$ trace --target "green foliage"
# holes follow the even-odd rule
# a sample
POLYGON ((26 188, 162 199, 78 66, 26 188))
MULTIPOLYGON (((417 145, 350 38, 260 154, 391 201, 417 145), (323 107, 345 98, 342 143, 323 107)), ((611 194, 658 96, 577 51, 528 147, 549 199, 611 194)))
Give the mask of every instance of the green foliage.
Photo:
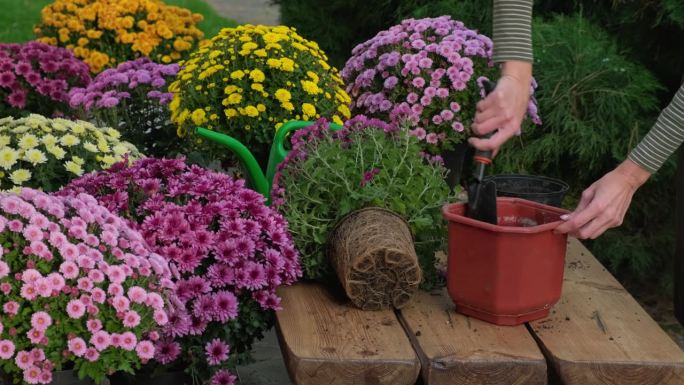
POLYGON ((449 190, 445 182, 445 169, 441 166, 427 164, 420 155, 421 150, 416 140, 404 130, 386 133, 376 122, 365 123, 365 119, 352 125, 354 129, 341 137, 328 131, 326 122, 322 128, 314 127, 315 135, 310 135, 301 148, 295 145, 295 149, 284 163, 284 169, 276 179, 275 195, 281 194, 274 201, 286 218, 301 255, 301 263, 306 277, 314 279, 327 278, 332 273, 324 251, 329 235, 338 221, 353 211, 367 207, 379 207, 392 210, 406 219, 415 237, 417 253, 423 270, 424 286, 432 286, 437 281, 434 256, 446 234, 440 209, 449 197, 449 190))
POLYGON ((333 66, 340 68, 351 54, 353 47, 373 36, 378 32, 393 24, 395 20, 387 15, 392 15, 399 1, 395 0, 329 0, 325 1, 315 0, 274 0, 275 3, 280 5, 282 24, 295 27, 303 37, 317 42, 327 54, 333 66))
POLYGON ((543 126, 524 133, 521 139, 508 142, 495 164, 498 172, 523 172, 559 177, 570 183, 574 193, 578 193, 625 158, 629 151, 650 126, 658 109, 656 94, 660 87, 654 77, 642 66, 628 60, 619 50, 615 40, 589 21, 580 16, 568 17, 558 16, 549 21, 537 19, 534 24, 535 74, 539 84, 537 95, 543 126))
MULTIPOLYGON (((568 14, 579 12, 602 27, 619 40, 620 46, 629 50, 630 57, 646 65, 672 93, 678 88, 682 80, 682 68, 684 68, 684 51, 681 43, 684 38, 684 3, 680 0, 665 0, 661 1, 643 0, 614 0, 610 1, 580 0, 567 1, 541 0, 535 3, 535 15, 548 15, 553 12, 568 14)), ((661 95, 661 107, 665 101, 669 101, 670 93, 665 93, 661 95)))
POLYGON ((488 36, 492 36, 492 31, 493 9, 491 0, 460 0, 456 1, 452 0, 403 0, 396 11, 396 21, 410 17, 417 18, 436 17, 444 15, 450 15, 452 19, 462 21, 469 29, 476 29, 480 33, 488 36))

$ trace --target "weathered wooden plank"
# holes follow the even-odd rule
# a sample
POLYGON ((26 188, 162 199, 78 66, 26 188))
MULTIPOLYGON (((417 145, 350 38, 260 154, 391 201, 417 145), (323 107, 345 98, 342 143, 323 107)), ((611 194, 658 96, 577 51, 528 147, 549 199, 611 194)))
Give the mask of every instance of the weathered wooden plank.
POLYGON ((546 364, 543 355, 524 325, 514 327, 494 325, 456 313, 446 290, 434 293, 418 292, 411 303, 400 312, 400 319, 406 330, 421 361, 422 377, 425 384, 434 385, 469 385, 473 384, 492 385, 528 385, 547 384, 546 364))
POLYGON ((621 285, 590 253, 579 241, 572 239, 569 243, 562 297, 549 318, 530 323, 532 329, 563 383, 567 385, 605 384, 616 385, 652 385, 684 384, 684 353, 621 285))
POLYGON ((296 385, 403 385, 414 385, 420 370, 420 363, 393 311, 362 311, 341 301, 319 284, 301 283, 279 290, 283 310, 277 313, 278 330, 281 347, 291 379, 296 385))

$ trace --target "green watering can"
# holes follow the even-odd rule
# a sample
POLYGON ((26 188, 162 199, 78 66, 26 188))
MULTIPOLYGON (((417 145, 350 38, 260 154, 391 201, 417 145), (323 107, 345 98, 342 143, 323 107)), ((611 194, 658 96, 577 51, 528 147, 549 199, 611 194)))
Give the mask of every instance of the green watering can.
MULTIPOLYGON (((229 148, 232 152, 236 154, 246 170, 247 175, 247 179, 255 191, 259 192, 267 198, 267 204, 271 204, 271 191, 273 179, 277 167, 285 158, 288 152, 285 148, 284 144, 289 134, 298 129, 312 125, 315 122, 309 121, 290 121, 286 123, 276 132, 269 156, 266 173, 264 174, 256 159, 246 146, 231 136, 223 134, 201 127, 196 127, 196 133, 205 138, 223 145, 229 148)), ((330 129, 336 131, 343 127, 337 124, 331 123, 329 125, 330 129)))

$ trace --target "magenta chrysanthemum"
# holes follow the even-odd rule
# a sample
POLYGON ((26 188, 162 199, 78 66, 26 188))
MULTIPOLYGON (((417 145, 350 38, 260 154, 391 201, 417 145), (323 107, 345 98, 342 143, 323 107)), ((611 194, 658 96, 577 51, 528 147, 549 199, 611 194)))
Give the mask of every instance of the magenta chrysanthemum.
POLYGON ((214 339, 208 343, 205 347, 206 358, 208 363, 213 366, 221 364, 223 361, 227 360, 229 352, 229 348, 225 343, 218 339, 214 339))
POLYGON ((211 381, 211 385, 234 385, 237 378, 227 370, 224 369, 219 371, 213 376, 211 381))
POLYGON ((69 111, 68 100, 68 93, 72 87, 80 87, 87 86, 91 81, 88 67, 85 63, 74 57, 73 53, 67 49, 55 47, 35 41, 19 44, 0 44, 0 116, 20 116, 28 112, 36 113, 47 116, 62 115, 69 111))

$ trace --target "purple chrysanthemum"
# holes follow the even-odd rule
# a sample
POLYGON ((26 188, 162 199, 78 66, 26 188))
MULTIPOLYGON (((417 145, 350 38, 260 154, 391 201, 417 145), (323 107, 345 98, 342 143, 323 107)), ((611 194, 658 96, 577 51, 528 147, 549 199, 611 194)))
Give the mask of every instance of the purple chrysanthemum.
MULTIPOLYGON (((454 143, 460 142, 464 134, 451 128, 453 117, 447 119, 440 114, 447 103, 453 103, 457 100, 470 103, 456 117, 458 121, 467 122, 472 120, 481 87, 475 79, 496 73, 492 59, 493 44, 490 38, 466 27, 461 21, 452 20, 448 15, 436 18, 407 19, 352 49, 352 55, 340 73, 348 86, 346 90, 352 98, 351 108, 353 113, 377 117, 397 124, 408 123, 416 128, 420 123, 428 132, 419 138, 430 152, 438 152, 454 143)), ((537 112, 532 103, 527 113, 536 124, 539 120, 537 112)), ((533 83, 530 92, 532 96, 536 87, 533 83)))
POLYGON ((181 352, 181 347, 179 343, 174 341, 158 341, 155 347, 155 359, 163 364, 169 364, 177 359, 181 352))
POLYGON ((215 311, 215 304, 212 296, 207 295, 203 295, 196 299, 193 304, 193 316, 200 320, 206 321, 210 321, 215 311))
POLYGON ((225 343, 218 339, 214 339, 205 345, 205 350, 207 361, 210 365, 218 365, 228 359, 229 351, 229 347, 225 343))
POLYGON ((236 318, 238 314, 238 301, 234 294, 230 292, 225 291, 216 293, 213 297, 214 307, 214 319, 223 322, 236 318))
POLYGON ((223 369, 215 373, 211 380, 211 385, 235 385, 236 377, 227 370, 223 369))

